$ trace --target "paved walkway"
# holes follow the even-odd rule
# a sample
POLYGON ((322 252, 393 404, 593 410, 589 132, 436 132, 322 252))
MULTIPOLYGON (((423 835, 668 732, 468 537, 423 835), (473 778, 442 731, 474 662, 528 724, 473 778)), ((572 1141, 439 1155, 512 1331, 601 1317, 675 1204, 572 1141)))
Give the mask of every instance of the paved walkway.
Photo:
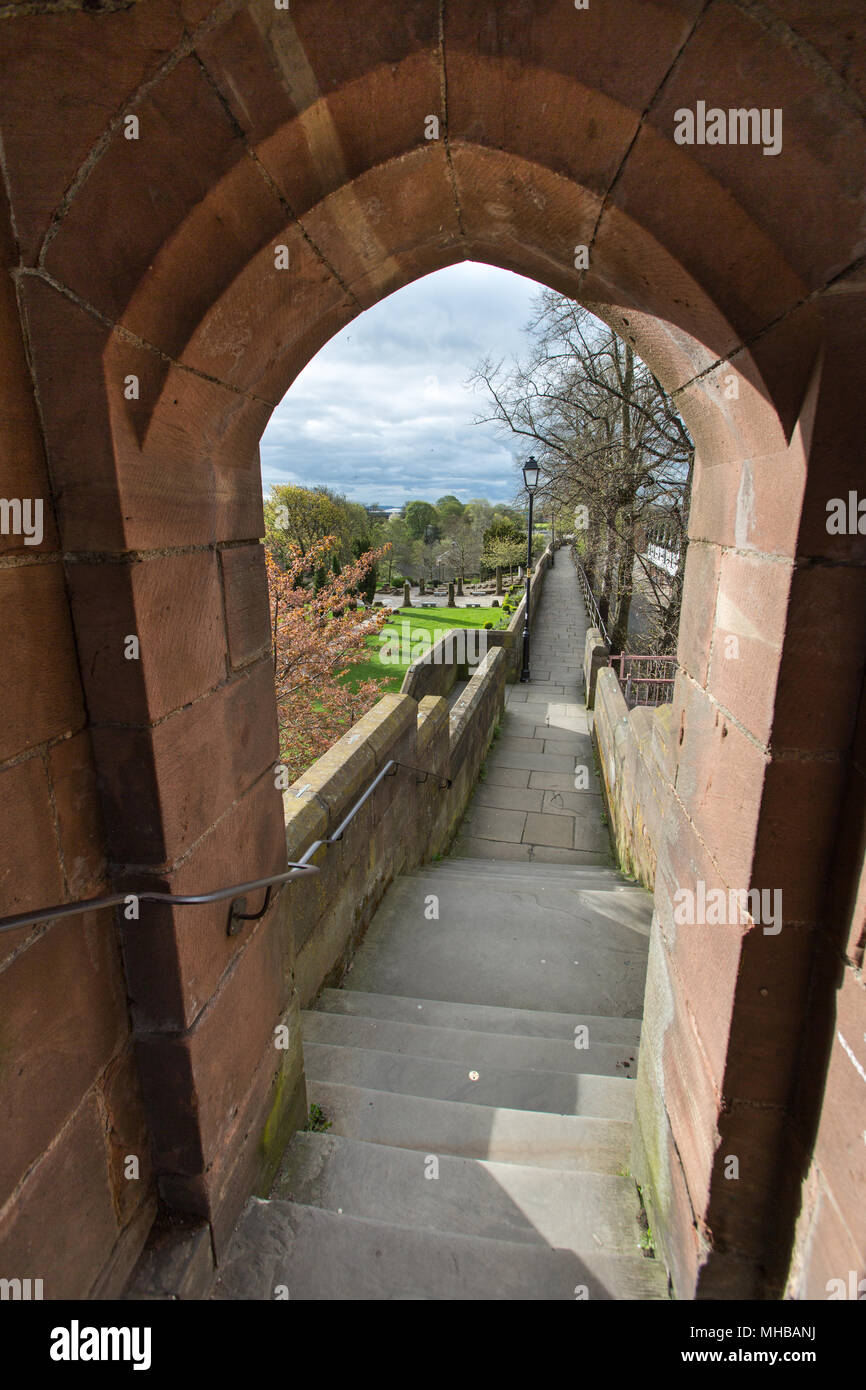
POLYGON ((546 582, 535 631, 533 683, 510 688, 503 725, 462 830, 457 853, 394 880, 339 989, 325 989, 302 1018, 308 1099, 326 1115, 327 1130, 295 1134, 268 1200, 250 1200, 221 1267, 213 1298, 271 1300, 280 1287, 294 1300, 665 1299, 668 1285, 662 1264, 645 1256, 638 1191, 628 1173, 637 1060, 652 903, 649 895, 607 865, 607 843, 580 689, 584 617, 571 560, 562 554, 546 582))
POLYGON ((531 635, 531 682, 507 687, 505 716, 452 853, 461 857, 604 866, 612 864, 609 836, 602 817, 603 804, 593 756, 588 715, 582 694, 582 660, 587 622, 574 568, 567 552, 560 552, 555 567, 547 572, 531 635))

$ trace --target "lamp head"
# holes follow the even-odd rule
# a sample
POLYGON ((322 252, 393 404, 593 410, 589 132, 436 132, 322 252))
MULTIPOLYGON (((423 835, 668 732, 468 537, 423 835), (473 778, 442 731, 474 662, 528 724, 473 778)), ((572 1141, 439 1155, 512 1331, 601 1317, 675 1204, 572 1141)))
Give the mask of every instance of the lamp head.
POLYGON ((532 494, 537 488, 541 471, 534 457, 529 457, 523 467, 523 471, 525 486, 528 492, 532 494))

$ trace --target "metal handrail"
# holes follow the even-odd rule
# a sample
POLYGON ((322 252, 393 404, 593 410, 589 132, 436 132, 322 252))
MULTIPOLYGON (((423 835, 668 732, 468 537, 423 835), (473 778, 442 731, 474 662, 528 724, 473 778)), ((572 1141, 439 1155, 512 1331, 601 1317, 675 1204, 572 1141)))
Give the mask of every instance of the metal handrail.
POLYGON ((163 902, 175 905, 204 905, 229 899, 240 902, 240 895, 266 886, 269 895, 275 884, 285 882, 304 875, 319 872, 316 868, 299 863, 289 865, 286 871, 260 879, 240 883, 205 894, 195 895, 177 895, 158 891, 120 892, 100 897, 64 904, 0 919, 0 933, 36 923, 127 904, 130 900, 163 902))
POLYGON ((590 616, 593 620, 591 625, 599 629, 607 647, 611 646, 611 640, 601 616, 587 576, 575 552, 572 548, 572 557, 577 571, 578 579, 584 600, 590 612, 590 616))
MULTIPOLYGON (((240 922, 260 920, 268 909, 274 887, 304 876, 319 873, 319 868, 308 863, 319 849, 338 843, 358 813, 385 777, 395 775, 399 768, 422 773, 425 782, 432 772, 389 759, 330 836, 313 842, 297 863, 290 863, 285 871, 259 879, 238 883, 206 894, 184 895, 155 891, 121 892, 0 918, 0 933, 41 922, 129 904, 130 900, 160 902, 172 905, 204 905, 232 899, 227 934, 233 936, 241 930, 240 922), (257 914, 245 914, 246 894, 262 888, 266 889, 263 906, 257 914)), ((439 789, 451 788, 451 779, 439 779, 439 789)))

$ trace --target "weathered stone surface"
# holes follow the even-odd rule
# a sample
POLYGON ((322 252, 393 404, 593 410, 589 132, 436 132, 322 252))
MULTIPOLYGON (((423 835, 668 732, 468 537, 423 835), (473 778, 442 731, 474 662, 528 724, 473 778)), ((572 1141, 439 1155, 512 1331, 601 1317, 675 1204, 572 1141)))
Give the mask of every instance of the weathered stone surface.
POLYGON ((48 739, 77 730, 84 723, 84 709, 78 679, 71 625, 64 590, 62 567, 57 563, 21 566, 0 571, 0 637, 6 673, 3 722, 0 737, 0 757, 6 759, 48 739))
MULTIPOLYGON (((2 258, 4 491, 51 502, 37 554, 3 536, 6 614, 2 834, 6 911, 99 889, 103 858, 86 744, 79 666, 88 684, 107 569, 134 549, 140 574, 182 574, 165 622, 159 584, 137 606, 154 664, 133 691, 99 673, 86 691, 110 851, 120 873, 130 864, 167 871, 186 854, 191 876, 224 841, 214 831, 240 804, 237 858, 276 855, 273 797, 254 793, 277 757, 260 582, 252 556, 263 528, 257 440, 273 406, 316 350, 360 309, 419 275, 470 256, 506 266, 580 298, 628 339, 676 396, 697 448, 680 674, 670 728, 599 714, 597 731, 620 759, 617 842, 669 903, 680 872, 784 888, 786 918, 832 942, 847 973, 863 965, 863 765, 854 745, 863 665, 863 534, 827 532, 827 500, 861 488, 863 317, 862 25, 842 3, 610 0, 604 6, 455 4, 294 0, 289 13, 261 1, 220 10, 210 0, 154 1, 109 13, 8 14, 4 23, 2 258), (783 150, 674 143, 674 113, 699 101, 783 111, 783 150), (64 590, 87 565, 95 581, 71 628, 64 590), (745 645, 739 667, 720 664, 732 607, 745 645), (681 847, 656 831, 674 784, 681 847), (220 549, 227 633, 206 569, 220 549), (130 371, 140 377, 140 400, 128 403, 119 388, 130 371), (290 273, 275 271, 275 239, 290 248, 290 273), (140 118, 139 140, 124 139, 126 116, 140 118), (592 249, 587 270, 574 265, 579 244, 592 249)), ((737 965, 719 941, 702 972, 693 937, 670 938, 665 936, 711 1070, 763 1087, 773 1045, 798 1072, 790 1126, 779 1131, 796 1170, 817 1129, 820 1163, 796 1254, 799 1289, 821 1289, 820 1275, 851 1246, 843 1230, 856 1188, 831 1158, 838 1101, 851 1102, 837 1067, 821 1074, 827 1038, 807 1048, 796 1027, 808 982, 812 1026, 826 1032, 839 981, 787 941, 785 989, 753 1000, 762 950, 737 965), (727 1014, 710 1016, 712 981, 727 1014)), ((497 677, 469 698, 478 737, 456 724, 465 756, 448 797, 405 772, 399 798, 377 793, 322 878, 359 906, 352 923, 302 915, 285 937, 322 948, 305 977, 310 988, 351 949, 391 876, 446 841, 466 800, 501 700, 497 677)), ((756 1181, 740 1216, 755 1258, 733 1255, 735 1214, 713 1259, 690 1232, 680 1177, 669 1184, 670 1258, 686 1291, 704 1262, 706 1288, 727 1296, 785 1258, 785 1233, 769 1236, 765 1265, 755 1253, 767 1191, 756 1181)), ((166 974, 151 1017, 187 1023, 236 962, 212 916, 181 953, 169 931, 155 954, 166 974)), ((251 1172, 248 1147, 271 1084, 258 1063, 254 1082, 235 1073, 246 1120, 227 1138, 221 1173, 201 1198, 221 1232, 251 1172)), ((572 794, 551 765, 492 769, 489 785, 527 793, 520 815, 556 818, 546 794, 572 794)), ((143 1206, 120 1236, 96 1217, 86 1259, 108 1271, 68 1285, 108 1288, 140 1238, 143 1206)), ((376 767, 389 748, 444 770, 443 730, 421 742, 415 711, 370 740, 376 767)), ((672 1147, 663 1108, 641 1124, 657 1184, 672 1147)), ((690 1158, 686 1164, 707 1232, 725 1188, 690 1158)), ((521 667, 522 608, 501 640, 510 676, 521 667)), ((67 1167, 51 1215, 75 1198, 74 1171, 67 1167)), ((306 801, 288 837, 326 815, 306 801)), ((550 709, 554 689, 509 707, 550 709)), ((3 936, 4 961, 36 934, 3 936)), ((711 1147, 708 1111, 696 1149, 711 1147)), ((551 859, 585 851, 547 846, 551 859)))
POLYGON ((264 552, 260 546, 222 549, 220 559, 225 605, 226 625, 230 658, 233 669, 246 664, 260 655, 270 646, 271 636, 267 580, 264 552))
POLYGON ((58 922, 25 949, 0 974, 6 1052, 14 1064, 5 1066, 2 1099, 5 1139, 0 1167, 0 1191, 4 1200, 47 1146, 119 1049, 127 1029, 123 981, 110 915, 95 913, 58 922))
POLYGON ((101 1113, 95 1096, 91 1091, 56 1139, 50 1151, 30 1174, 15 1203, 8 1203, 0 1220, 0 1239, 4 1277, 43 1277, 45 1299, 86 1299, 112 1252, 118 1232, 117 1217, 113 1204, 101 1113), (70 1221, 70 1204, 74 1204, 75 1220, 70 1221))

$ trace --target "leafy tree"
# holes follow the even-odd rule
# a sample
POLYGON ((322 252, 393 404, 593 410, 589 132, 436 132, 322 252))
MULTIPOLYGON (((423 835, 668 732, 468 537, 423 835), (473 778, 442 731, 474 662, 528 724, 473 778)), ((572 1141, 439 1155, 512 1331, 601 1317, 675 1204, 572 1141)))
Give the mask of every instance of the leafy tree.
POLYGON ((360 540, 365 540, 369 546, 370 522, 366 507, 359 503, 351 502, 341 496, 338 500, 345 506, 353 545, 360 540))
POLYGON ((459 514, 455 513, 447 517, 443 527, 444 539, 447 543, 453 571, 455 575, 465 576, 476 571, 480 561, 482 545, 481 533, 473 521, 472 515, 465 507, 459 514))
MULTIPOLYGON (((357 591, 364 600, 367 607, 371 607, 374 601, 378 576, 377 567, 374 563, 369 566, 357 591)), ((353 542, 353 554, 358 561, 372 549, 369 537, 360 537, 353 542)))
POLYGON ((336 549, 343 550, 352 537, 350 519, 345 503, 324 488, 310 489, 289 485, 275 485, 264 505, 266 544, 280 564, 286 562, 293 546, 303 555, 326 535, 330 536, 336 549))
POLYGON ((438 499, 436 506, 436 511, 440 520, 445 523, 452 518, 461 516, 465 509, 463 505, 456 496, 450 494, 438 499))
POLYGON ((487 568, 492 570, 499 566, 510 569, 526 561, 527 547, 526 537, 520 538, 513 534, 503 536, 494 536, 486 543, 482 556, 482 561, 487 568))
POLYGON ((382 627, 391 614, 353 611, 351 593, 362 587, 368 574, 381 557, 381 552, 369 551, 336 574, 324 568, 337 540, 326 535, 304 552, 295 544, 279 556, 266 547, 271 616, 275 683, 279 720, 280 757, 293 781, 380 698, 381 689, 375 681, 363 681, 355 692, 344 682, 348 672, 370 654, 365 641, 382 627), (317 568, 325 574, 327 580, 315 594, 308 580, 317 568))
POLYGON ((413 540, 422 540, 429 528, 437 526, 438 514, 435 507, 426 501, 415 500, 408 503, 405 509, 404 518, 410 534, 413 540))
POLYGON ((391 548, 388 555, 389 573, 389 582, 391 577, 391 566, 396 566, 397 572, 404 574, 411 570, 413 545, 413 540, 406 521, 401 517, 394 517, 388 521, 380 544, 389 544, 391 548))
POLYGON ((522 540, 525 549, 527 541, 526 532, 510 517, 502 516, 495 516, 488 528, 484 532, 483 539, 486 547, 491 541, 522 540))

